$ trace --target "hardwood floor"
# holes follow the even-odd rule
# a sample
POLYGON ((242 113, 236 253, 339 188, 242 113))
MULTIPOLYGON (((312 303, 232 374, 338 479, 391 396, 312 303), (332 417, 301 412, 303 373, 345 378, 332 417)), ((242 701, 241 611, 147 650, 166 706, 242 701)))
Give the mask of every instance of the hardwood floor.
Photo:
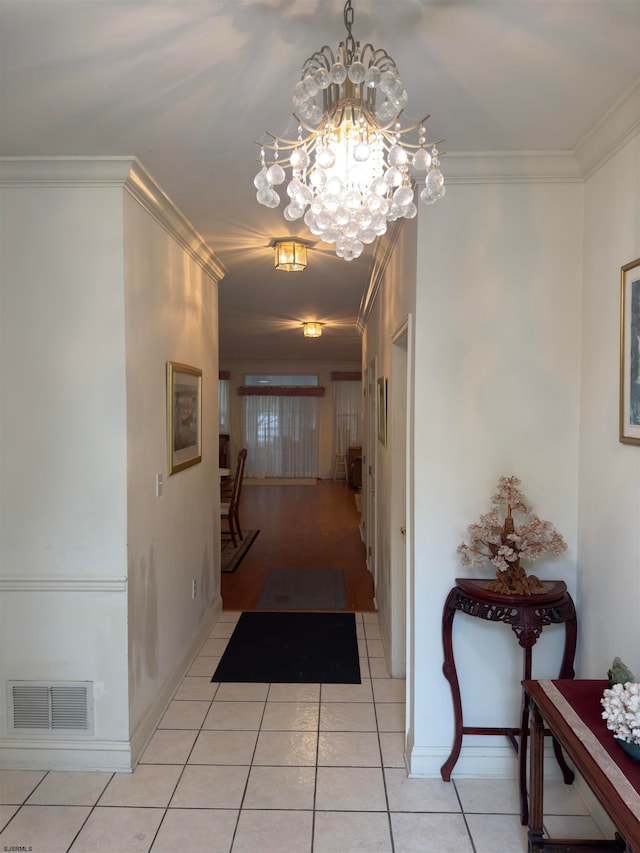
POLYGON ((366 568, 365 549, 359 530, 360 514, 356 507, 355 492, 343 482, 318 480, 316 485, 260 485, 246 484, 243 488, 240 507, 240 522, 243 530, 260 529, 259 536, 234 573, 222 573, 221 590, 224 610, 253 610, 270 569, 340 568, 345 571, 347 606, 348 611, 367 612, 374 611, 372 576, 366 568))

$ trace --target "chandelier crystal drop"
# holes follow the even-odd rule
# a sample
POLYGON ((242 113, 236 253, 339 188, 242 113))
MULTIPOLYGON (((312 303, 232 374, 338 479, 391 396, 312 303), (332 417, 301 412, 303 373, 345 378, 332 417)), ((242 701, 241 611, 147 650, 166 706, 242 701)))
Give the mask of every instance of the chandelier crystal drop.
POLYGON ((281 198, 275 187, 286 183, 286 204, 282 215, 291 222, 303 219, 312 234, 324 242, 334 244, 337 256, 350 260, 360 257, 365 246, 386 232, 388 222, 417 216, 411 170, 427 174, 419 200, 430 205, 445 195, 445 189, 437 145, 442 141, 427 142, 425 124, 429 116, 405 127, 401 127, 400 118, 408 98, 394 61, 387 52, 367 44, 362 47, 352 37, 353 11, 351 0, 347 0, 343 11, 347 36, 335 53, 326 45, 306 60, 293 95, 294 117, 298 126, 296 140, 289 140, 267 132, 268 141, 256 142, 260 147, 260 169, 254 180, 258 202, 270 208, 279 207, 281 198))

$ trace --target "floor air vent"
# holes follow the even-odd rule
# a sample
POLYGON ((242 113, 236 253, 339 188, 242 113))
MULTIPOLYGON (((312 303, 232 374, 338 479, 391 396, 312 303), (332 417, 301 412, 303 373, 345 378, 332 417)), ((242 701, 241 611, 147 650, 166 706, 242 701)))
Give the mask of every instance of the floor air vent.
POLYGON ((79 735, 92 735, 94 731, 93 706, 93 682, 8 682, 10 727, 12 731, 21 732, 79 735))

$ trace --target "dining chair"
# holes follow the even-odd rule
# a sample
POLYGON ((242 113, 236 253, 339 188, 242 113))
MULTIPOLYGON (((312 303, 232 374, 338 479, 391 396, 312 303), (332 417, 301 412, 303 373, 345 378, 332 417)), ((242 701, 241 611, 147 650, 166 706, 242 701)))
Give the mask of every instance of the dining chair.
POLYGON ((227 522, 228 526, 228 531, 234 548, 237 547, 237 537, 242 541, 243 539, 239 518, 239 504, 241 493, 245 464, 248 449, 244 448, 238 454, 236 469, 233 483, 233 487, 228 502, 221 503, 221 520, 227 522))

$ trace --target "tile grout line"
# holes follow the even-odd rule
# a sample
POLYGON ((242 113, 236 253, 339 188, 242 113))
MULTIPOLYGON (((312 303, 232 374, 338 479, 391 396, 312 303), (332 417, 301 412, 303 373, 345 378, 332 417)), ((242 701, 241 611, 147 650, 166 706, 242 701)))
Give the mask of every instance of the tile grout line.
POLYGON ((463 805, 461 797, 454 779, 450 780, 453 786, 460 809, 460 812, 463 818, 465 826, 471 845, 473 853, 477 853, 476 846, 473 837, 463 805))
MULTIPOLYGON (((148 849, 151 852, 169 812, 171 804, 188 765, 188 762, 194 750, 200 734, 203 730, 203 726, 211 709, 217 693, 219 689, 219 684, 215 690, 212 698, 209 702, 209 707, 203 718, 202 722, 191 747, 185 759, 171 794, 164 809, 164 812, 148 849)), ((180 689, 184 681, 183 678, 175 692, 180 689)), ((159 726, 155 730, 154 734, 160 731, 159 726)), ((172 698, 172 701, 181 701, 172 698)))

